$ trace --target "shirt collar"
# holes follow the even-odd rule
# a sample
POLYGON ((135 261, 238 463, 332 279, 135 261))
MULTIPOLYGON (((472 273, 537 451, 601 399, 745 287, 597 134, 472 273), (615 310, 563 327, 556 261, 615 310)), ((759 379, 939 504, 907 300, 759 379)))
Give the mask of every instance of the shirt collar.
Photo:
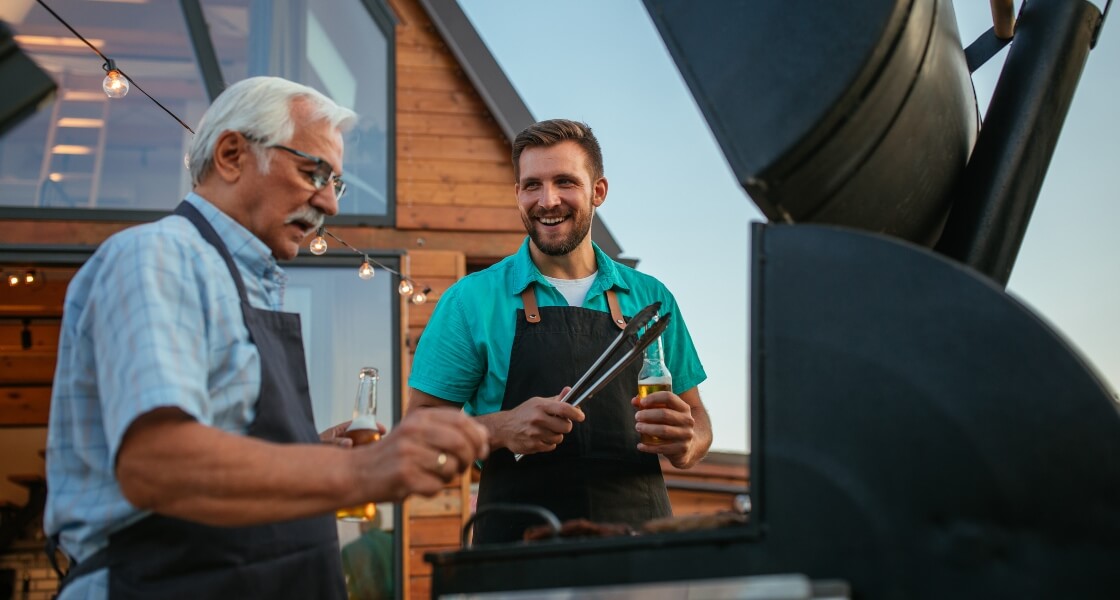
POLYGON ((282 283, 286 280, 286 276, 266 244, 239 223, 205 199, 194 192, 189 192, 185 199, 197 208, 204 218, 208 221, 225 245, 239 267, 262 278, 272 278, 282 283))
MULTIPOLYGON (((537 282, 551 287, 538 268, 532 260, 529 247, 530 239, 527 235, 517 252, 513 256, 513 268, 511 272, 511 288, 515 295, 519 295, 532 283, 537 282)), ((620 277, 615 262, 592 241, 598 272, 596 279, 588 293, 589 297, 612 288, 628 291, 629 287, 620 277)))

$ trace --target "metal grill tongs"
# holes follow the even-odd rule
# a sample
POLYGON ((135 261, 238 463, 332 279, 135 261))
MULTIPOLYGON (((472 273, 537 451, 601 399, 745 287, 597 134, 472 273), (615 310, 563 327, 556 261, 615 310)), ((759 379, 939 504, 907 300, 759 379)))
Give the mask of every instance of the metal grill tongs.
MULTIPOLYGON (((671 313, 658 317, 661 302, 654 302, 637 313, 592 365, 570 389, 561 401, 577 406, 600 391, 628 366, 641 355, 643 351, 663 333, 671 318, 671 313), (624 348, 624 343, 631 338, 636 339, 636 343, 629 349, 624 348), (638 334, 644 327, 645 330, 639 338, 638 334)), ((520 460, 524 455, 515 453, 515 460, 520 460)))

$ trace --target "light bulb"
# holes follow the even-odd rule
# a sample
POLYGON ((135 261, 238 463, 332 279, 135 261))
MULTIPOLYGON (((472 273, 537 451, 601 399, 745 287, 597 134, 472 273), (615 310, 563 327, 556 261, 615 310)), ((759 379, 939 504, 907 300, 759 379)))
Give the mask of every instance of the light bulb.
POLYGON ((111 69, 105 77, 103 81, 103 89, 107 96, 111 98, 119 98, 123 97, 128 93, 130 86, 128 81, 118 69, 111 69))
POLYGON ((7 279, 10 286, 18 286, 20 283, 20 278, 14 274, 10 274, 7 279))
POLYGON ((366 259, 361 265, 358 271, 358 274, 361 279, 366 280, 372 279, 374 276, 374 269, 366 259))
POLYGON ((425 291, 418 291, 412 296, 411 300, 413 304, 419 305, 425 303, 427 297, 425 291))
POLYGON ((413 289, 414 289, 412 284, 408 279, 403 279, 400 283, 398 287, 399 295, 406 296, 412 293, 413 289))
POLYGON ((322 235, 318 235, 313 238, 309 245, 310 252, 315 255, 322 255, 328 250, 328 244, 322 235))
POLYGON ((28 284, 34 283, 36 279, 35 273, 32 271, 27 271, 24 277, 24 282, 28 284))

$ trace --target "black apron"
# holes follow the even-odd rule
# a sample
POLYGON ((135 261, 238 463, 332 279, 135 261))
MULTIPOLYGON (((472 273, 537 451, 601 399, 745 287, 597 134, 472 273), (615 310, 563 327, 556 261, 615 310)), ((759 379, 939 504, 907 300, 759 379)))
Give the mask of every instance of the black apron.
MULTIPOLYGON (((560 521, 582 518, 601 523, 624 523, 632 525, 672 514, 657 455, 637 451, 639 436, 630 399, 636 394, 640 364, 632 364, 597 395, 581 404, 586 419, 575 426, 554 451, 527 455, 517 462, 507 448, 493 451, 482 469, 477 502, 480 510, 493 503, 517 503, 541 506, 553 512, 560 521)), ((572 385, 618 335, 620 323, 611 314, 579 307, 546 307, 537 309, 532 286, 524 296, 527 309, 519 310, 502 410, 511 410, 531 397, 556 395, 565 385, 572 385)), ((474 524, 474 545, 521 541, 524 528, 543 523, 538 517, 502 511, 481 515, 474 524)))
MULTIPOLYGON (((249 527, 214 527, 154 514, 110 536, 108 546, 70 571, 63 583, 104 566, 109 566, 109 598, 116 599, 290 598, 341 599, 346 597, 335 518, 329 515, 249 527)), ((183 201, 174 212, 189 219, 222 256, 238 288, 245 325, 260 354, 262 384, 254 418, 247 431, 250 436, 278 443, 319 443, 311 409, 299 315, 251 307, 239 272, 222 240, 194 206, 183 201)))

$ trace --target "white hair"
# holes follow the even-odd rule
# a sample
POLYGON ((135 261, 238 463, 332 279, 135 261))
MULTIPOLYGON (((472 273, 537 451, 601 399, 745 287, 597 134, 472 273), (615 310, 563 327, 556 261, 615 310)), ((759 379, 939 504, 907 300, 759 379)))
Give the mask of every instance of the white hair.
POLYGON ((312 121, 326 120, 332 128, 342 132, 348 131, 356 122, 358 116, 350 109, 340 106, 317 90, 282 78, 265 76, 256 76, 236 82, 221 93, 204 114, 189 149, 188 163, 193 185, 199 185, 212 168, 214 148, 220 135, 226 131, 239 131, 258 143, 253 148, 262 172, 268 172, 271 157, 265 150, 268 145, 286 143, 294 134, 295 125, 290 112, 293 100, 302 99, 309 102, 312 121))

